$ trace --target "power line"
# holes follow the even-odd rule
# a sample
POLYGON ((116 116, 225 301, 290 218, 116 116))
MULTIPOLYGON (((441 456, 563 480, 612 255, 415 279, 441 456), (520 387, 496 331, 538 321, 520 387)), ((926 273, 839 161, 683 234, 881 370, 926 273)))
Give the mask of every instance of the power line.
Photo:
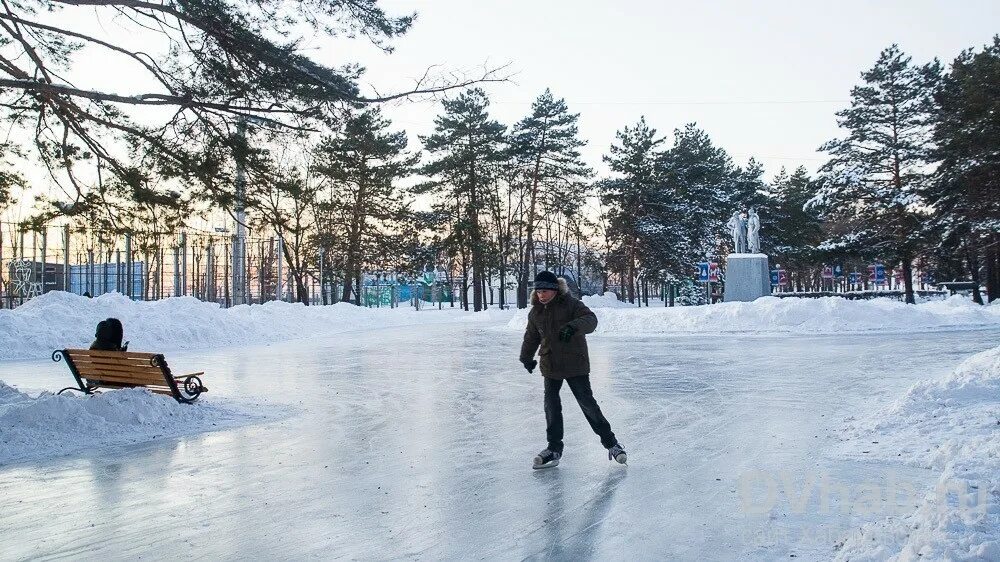
MULTIPOLYGON (((800 105, 823 104, 848 104, 851 100, 715 100, 643 100, 621 101, 574 101, 567 98, 566 102, 568 106, 585 105, 676 105, 680 106, 687 105, 800 105)), ((491 100, 490 105, 532 105, 535 100, 526 101, 506 100, 491 100)), ((440 103, 440 99, 425 99, 423 100, 412 100, 408 103, 440 103)))
MULTIPOLYGON (((726 100, 704 101, 690 100, 686 101, 680 100, 658 100, 636 101, 567 101, 567 105, 783 105, 806 104, 847 104, 850 100, 726 100)), ((490 103, 529 105, 534 102, 506 101, 498 101, 490 103)))

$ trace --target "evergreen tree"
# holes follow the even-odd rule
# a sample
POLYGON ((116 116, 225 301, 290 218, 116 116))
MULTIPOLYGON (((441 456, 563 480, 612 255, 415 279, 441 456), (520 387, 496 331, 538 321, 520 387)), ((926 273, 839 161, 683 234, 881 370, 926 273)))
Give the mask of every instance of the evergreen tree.
POLYGON ((607 207, 607 238, 620 255, 620 268, 622 289, 629 302, 635 303, 635 281, 646 242, 663 234, 663 225, 654 213, 656 203, 660 201, 661 187, 657 174, 658 147, 663 143, 663 138, 657 138, 656 130, 648 126, 644 117, 633 127, 627 126, 616 134, 618 143, 612 145, 604 160, 617 176, 597 183, 602 203, 607 207))
POLYGON ((421 192, 436 192, 454 207, 454 242, 459 244, 459 254, 472 273, 473 307, 477 312, 485 307, 484 290, 487 265, 488 239, 480 215, 489 211, 487 197, 498 165, 506 159, 505 126, 489 118, 488 111, 489 100, 483 90, 476 88, 464 92, 455 99, 443 101, 444 113, 435 118, 435 133, 422 138, 425 148, 434 159, 423 167, 423 173, 434 179, 420 187, 421 192))
POLYGON ((25 186, 24 179, 19 173, 15 171, 9 157, 9 152, 13 152, 7 144, 0 144, 0 213, 14 203, 15 191, 25 186))
POLYGON ((724 235, 726 222, 738 206, 747 203, 748 193, 758 190, 760 168, 754 166, 740 179, 727 153, 722 148, 714 146, 707 134, 693 123, 675 131, 674 144, 657 163, 667 191, 662 221, 672 227, 674 234, 667 244, 674 257, 670 268, 675 275, 682 276, 693 270, 697 261, 716 252, 719 239, 728 240, 724 235))
POLYGON ((961 257, 968 265, 977 287, 975 295, 978 299, 980 255, 985 258, 988 297, 990 301, 1000 298, 1000 178, 1000 36, 995 36, 992 43, 979 52, 965 51, 955 59, 936 96, 939 106, 934 136, 937 146, 935 156, 939 163, 937 170, 925 193, 928 202, 933 208, 933 231, 942 242, 941 250, 961 257))
POLYGON ((913 303, 912 263, 923 247, 923 239, 919 234, 925 206, 919 194, 930 156, 930 136, 934 105, 932 96, 941 72, 938 61, 921 66, 913 65, 910 58, 893 45, 883 51, 872 69, 862 73, 863 84, 851 89, 851 107, 837 112, 839 126, 849 131, 846 137, 829 141, 820 148, 832 156, 822 168, 822 192, 819 199, 829 218, 849 224, 849 231, 830 244, 850 249, 875 248, 903 266, 907 303, 913 303))
POLYGON ((407 176, 417 163, 417 157, 406 152, 407 138, 405 133, 389 131, 390 124, 376 107, 349 116, 342 128, 332 135, 323 138, 314 151, 313 171, 324 179, 328 198, 319 205, 321 219, 317 227, 326 234, 327 250, 331 256, 339 254, 345 274, 342 300, 350 301, 353 296, 359 304, 363 267, 382 253, 391 253, 404 245, 399 227, 407 217, 408 208, 398 185, 399 180, 407 176))
POLYGON ((731 217, 732 211, 753 208, 760 210, 768 205, 768 195, 770 191, 770 187, 764 179, 764 169, 762 164, 752 157, 745 167, 738 167, 734 169, 731 185, 731 190, 728 194, 727 209, 731 217))
POLYGON ((815 208, 807 205, 814 195, 814 186, 806 169, 800 165, 790 177, 783 167, 773 181, 767 206, 767 214, 762 217, 762 244, 769 248, 772 258, 794 274, 797 279, 805 276, 808 268, 814 265, 816 248, 822 239, 821 221, 815 208))
POLYGON ((573 214, 582 203, 587 180, 593 172, 582 162, 579 149, 587 143, 578 138, 577 114, 570 113, 564 100, 555 98, 547 88, 533 103, 531 113, 514 126, 511 137, 511 150, 525 188, 523 248, 518 266, 518 308, 527 307, 527 288, 535 258, 536 231, 542 218, 554 213, 573 214))

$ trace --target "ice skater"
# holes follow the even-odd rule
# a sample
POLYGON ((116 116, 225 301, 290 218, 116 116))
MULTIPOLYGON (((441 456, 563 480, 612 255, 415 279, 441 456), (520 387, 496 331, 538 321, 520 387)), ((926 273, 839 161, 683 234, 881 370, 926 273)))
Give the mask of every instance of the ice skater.
POLYGON ((533 357, 539 352, 540 370, 544 380, 544 402, 548 446, 534 458, 533 469, 545 468, 558 465, 563 451, 563 419, 559 392, 565 379, 595 433, 600 436, 602 444, 609 452, 609 457, 624 465, 627 461, 626 452, 617 440, 593 395, 589 378, 590 370, 588 350, 585 335, 594 331, 598 323, 596 315, 584 304, 571 295, 565 280, 548 271, 543 271, 536 275, 529 314, 519 359, 530 374, 539 363, 533 357))

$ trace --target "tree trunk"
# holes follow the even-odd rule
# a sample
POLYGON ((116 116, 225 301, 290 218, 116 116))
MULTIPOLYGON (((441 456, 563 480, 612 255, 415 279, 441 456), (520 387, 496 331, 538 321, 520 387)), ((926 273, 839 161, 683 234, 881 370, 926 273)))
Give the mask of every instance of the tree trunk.
POLYGON ((361 269, 357 268, 353 275, 354 280, 352 281, 355 285, 354 289, 355 297, 355 302, 356 306, 362 306, 363 275, 361 269))
POLYGON ((351 299, 354 275, 354 269, 353 265, 349 259, 345 273, 345 281, 341 297, 341 301, 350 303, 351 299))
POLYGON ((983 304, 983 301, 980 289, 981 280, 979 272, 979 268, 978 257, 973 249, 967 249, 967 262, 970 269, 972 281, 974 285, 973 290, 973 300, 978 304, 983 304))
MULTIPOLYGON (((532 184, 530 193, 528 214, 526 222, 525 245, 524 260, 518 287, 518 308, 524 308, 528 307, 527 287, 529 280, 529 273, 534 261, 534 229, 541 158, 541 150, 538 151, 532 176, 532 184)), ((543 131, 542 144, 544 148, 545 134, 543 131)))
POLYGON ((629 249, 629 260, 627 265, 628 271, 628 302, 635 305, 635 241, 634 239, 629 249))
POLYGON ((912 258, 905 256, 902 261, 905 301, 908 304, 915 304, 915 299, 914 295, 912 271, 912 258))
POLYGON ((992 302, 1000 297, 1000 250, 997 245, 1000 240, 1000 236, 993 235, 991 240, 987 239, 986 260, 986 270, 987 302, 992 302))

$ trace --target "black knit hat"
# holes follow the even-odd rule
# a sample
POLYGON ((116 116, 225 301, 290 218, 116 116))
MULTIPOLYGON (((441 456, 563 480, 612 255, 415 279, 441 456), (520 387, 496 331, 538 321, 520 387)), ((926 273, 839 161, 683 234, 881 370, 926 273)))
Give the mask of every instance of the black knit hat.
POLYGON ((559 290, 558 280, 555 274, 549 271, 542 271, 537 274, 534 281, 534 289, 540 289, 559 290))

